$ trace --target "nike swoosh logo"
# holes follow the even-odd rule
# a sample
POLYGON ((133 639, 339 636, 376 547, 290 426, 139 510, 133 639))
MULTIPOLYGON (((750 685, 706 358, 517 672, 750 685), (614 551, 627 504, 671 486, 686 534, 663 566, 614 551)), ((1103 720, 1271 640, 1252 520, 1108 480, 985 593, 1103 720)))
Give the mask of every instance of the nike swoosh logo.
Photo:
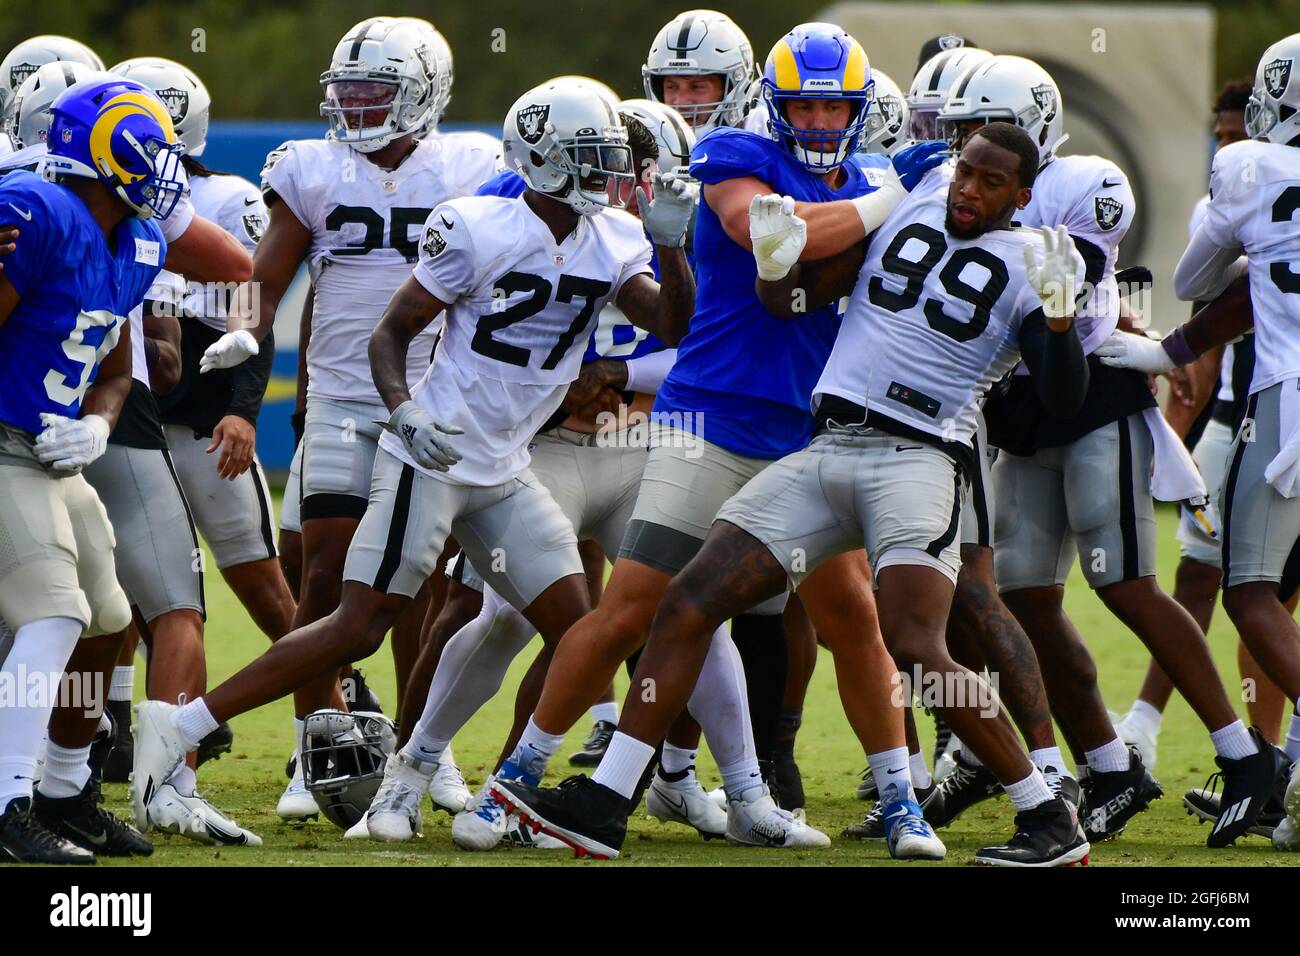
POLYGON ((260 197, 256 197, 250 198, 246 197, 244 200, 246 206, 250 206, 255 204, 261 201, 260 197))
POLYGON ((1113 188, 1121 185, 1122 180, 1109 181, 1111 180, 1103 180, 1102 184, 1102 188, 1113 188))
POLYGON ((702 154, 693 160, 694 163, 702 164, 707 162, 707 154, 702 154))
MULTIPOLYGON (((900 452, 906 450, 919 450, 923 447, 921 446, 897 445, 895 451, 900 452)), ((895 771, 890 771, 891 773, 895 771)))
POLYGON ((444 216, 440 215, 440 218, 445 228, 449 230, 453 228, 454 224, 448 221, 444 216))
POLYGON ((895 768, 887 770, 887 775, 892 775, 901 772, 901 768, 895 768))
POLYGON ((908 811, 906 807, 901 807, 893 813, 886 814, 886 819, 892 819, 908 815, 908 811))
POLYGON ((65 821, 65 826, 82 836, 89 842, 96 847, 103 847, 107 845, 107 835, 104 831, 96 834, 90 833, 76 826, 69 822, 65 821))
POLYGON ((25 211, 10 202, 9 204, 11 208, 15 210, 16 213, 26 221, 32 221, 32 213, 29 211, 25 211))

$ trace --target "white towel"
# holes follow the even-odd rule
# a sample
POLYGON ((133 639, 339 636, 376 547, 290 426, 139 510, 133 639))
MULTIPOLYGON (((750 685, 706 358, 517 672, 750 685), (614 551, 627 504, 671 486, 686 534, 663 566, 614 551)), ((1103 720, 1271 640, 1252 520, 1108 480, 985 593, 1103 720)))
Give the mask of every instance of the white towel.
POLYGON ((1288 379, 1279 384, 1279 439, 1280 451, 1270 462, 1265 471, 1265 479, 1278 493, 1287 498, 1295 498, 1300 491, 1300 379, 1288 379))
POLYGON ((1206 485, 1192 457, 1181 440, 1169 425, 1157 406, 1144 410, 1143 416, 1153 440, 1153 463, 1149 489, 1153 498, 1162 501, 1185 501, 1191 499, 1205 499, 1207 495, 1206 485))

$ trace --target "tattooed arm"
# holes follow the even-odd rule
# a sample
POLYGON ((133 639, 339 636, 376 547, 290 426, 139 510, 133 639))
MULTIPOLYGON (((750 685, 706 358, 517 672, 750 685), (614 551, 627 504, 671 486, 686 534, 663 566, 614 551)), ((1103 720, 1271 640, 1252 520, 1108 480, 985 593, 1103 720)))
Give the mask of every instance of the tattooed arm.
POLYGON ((407 383, 407 354, 410 342, 447 308, 447 304, 436 299, 412 276, 406 280, 395 292, 371 336, 369 344, 369 356, 373 379, 380 395, 389 410, 393 410, 411 398, 407 383))
POLYGON ((618 293, 616 303, 619 309, 636 325, 654 334, 670 346, 676 346, 686 336, 695 305, 695 280, 682 248, 659 246, 658 251, 661 281, 657 282, 648 274, 640 274, 625 281, 618 293))

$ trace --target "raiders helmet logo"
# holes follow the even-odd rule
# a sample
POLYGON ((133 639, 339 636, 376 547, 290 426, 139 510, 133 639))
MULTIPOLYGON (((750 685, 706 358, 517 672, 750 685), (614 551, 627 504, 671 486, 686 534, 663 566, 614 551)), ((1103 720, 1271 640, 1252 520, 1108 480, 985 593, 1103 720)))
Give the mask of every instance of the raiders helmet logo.
POLYGON ((37 65, 28 63, 20 63, 12 66, 10 70, 10 85, 11 89, 17 90, 28 77, 34 73, 38 69, 37 65))
POLYGON ((184 119, 188 112, 189 102, 189 95, 187 91, 173 88, 158 90, 157 94, 168 110, 173 124, 178 124, 184 119))
POLYGON ((878 98, 881 114, 886 129, 893 133, 900 132, 902 125, 902 105, 900 100, 892 95, 878 98))
POLYGON ((1123 204, 1113 198, 1100 196, 1095 198, 1095 215, 1099 228, 1104 231, 1109 231, 1116 227, 1123 214, 1123 204))
POLYGON ((549 118, 550 104, 541 104, 525 107, 518 112, 516 121, 519 134, 524 141, 530 145, 534 145, 541 139, 547 122, 549 118))
POLYGON ((1033 88, 1032 93, 1036 104, 1042 113, 1044 122, 1050 122, 1056 117, 1058 109, 1056 91, 1050 86, 1046 84, 1033 88))
POLYGON ((439 231, 433 227, 427 227, 422 240, 421 248, 428 258, 435 258, 444 252, 447 247, 447 242, 439 231))
POLYGON ((939 37, 938 42, 939 48, 944 51, 963 47, 965 42, 963 37, 953 34, 947 34, 939 37))
POLYGON ((263 235, 266 223, 262 215, 255 213, 243 215, 242 219, 243 225, 248 236, 252 242, 258 243, 263 235))
POLYGON ((1285 92, 1288 87, 1293 63, 1292 59, 1276 59, 1265 65, 1263 69, 1263 75, 1266 92, 1274 98, 1280 98, 1285 92))

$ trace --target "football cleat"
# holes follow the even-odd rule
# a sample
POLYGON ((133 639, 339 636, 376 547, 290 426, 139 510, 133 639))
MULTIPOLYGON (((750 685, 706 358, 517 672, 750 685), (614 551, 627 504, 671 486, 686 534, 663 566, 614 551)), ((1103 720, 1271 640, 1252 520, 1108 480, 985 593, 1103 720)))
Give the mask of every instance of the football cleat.
MULTIPOLYGON (((841 836, 862 840, 869 839, 886 839, 886 829, 883 821, 885 806, 883 802, 878 801, 859 823, 853 824, 847 827, 841 832, 841 836)), ((916 802, 923 808, 936 790, 936 786, 932 785, 925 788, 915 788, 916 802)))
MULTIPOLYGON (((1221 813, 1221 796, 1218 791, 1222 783, 1222 772, 1216 772, 1210 776, 1204 788, 1191 789, 1184 794, 1183 803, 1189 816, 1194 816, 1201 822, 1216 823, 1221 813)), ((1248 829, 1247 833, 1271 839, 1275 830, 1288 816, 1285 807, 1285 792, 1287 781, 1285 775, 1279 775, 1273 789, 1256 822, 1248 829)))
POLYGON ((961 751, 956 751, 953 756, 955 762, 952 771, 937 783, 935 792, 925 805, 925 815, 928 822, 937 829, 948 826, 973 805, 1001 794, 1004 789, 994 774, 985 765, 971 763, 961 751))
POLYGON ((523 825, 554 837, 573 849, 576 855, 604 859, 617 858, 626 836, 628 801, 616 791, 596 783, 584 775, 567 778, 555 789, 531 786, 520 781, 492 781, 490 793, 504 810, 518 815, 523 825))
POLYGON ((1101 842, 1118 837, 1132 817, 1148 808, 1151 802, 1164 796, 1160 785, 1144 766, 1137 749, 1129 747, 1130 765, 1127 770, 1103 772, 1091 770, 1082 785, 1084 804, 1083 817, 1080 821, 1087 839, 1092 842, 1101 842))
POLYGON ((160 787, 148 808, 149 821, 159 830, 180 835, 206 845, 231 846, 262 846, 262 838, 243 828, 219 811, 197 792, 187 796, 179 793, 172 784, 166 783, 160 787))
POLYGON ((1284 808, 1293 821, 1300 821, 1300 760, 1297 760, 1290 768, 1289 777, 1283 798, 1284 808))
POLYGON ((725 788, 721 786, 707 792, 708 799, 725 812, 727 805, 727 798, 725 788))
POLYGON ((617 727, 615 723, 601 720, 594 724, 580 751, 576 752, 569 757, 569 763, 574 766, 594 766, 598 765, 606 750, 617 727))
POLYGON ((873 801, 877 800, 879 795, 877 786, 871 768, 867 767, 862 773, 860 782, 857 786, 855 794, 856 799, 866 801, 873 801))
POLYGON ((939 861, 946 857, 946 848, 924 817, 922 807, 914 800, 898 800, 883 807, 882 822, 885 829, 887 845, 891 858, 905 860, 913 859, 939 861))
POLYGON ((797 815, 778 807, 769 793, 747 803, 737 800, 729 802, 726 838, 733 844, 783 849, 811 849, 828 847, 832 843, 827 835, 806 824, 801 814, 797 815))
POLYGON ((231 751, 233 744, 234 734, 228 723, 223 722, 200 741, 196 751, 196 768, 211 760, 217 759, 222 755, 231 751))
POLYGON ((1227 847, 1256 824, 1275 787, 1277 779, 1287 764, 1283 753, 1267 741, 1257 729, 1252 727, 1249 732, 1258 747, 1258 753, 1243 758, 1231 760, 1216 756, 1215 761, 1222 773, 1223 793, 1220 804, 1220 814, 1206 841, 1208 848, 1227 847))
POLYGON ((936 709, 930 713, 935 723, 935 740, 933 752, 932 765, 937 766, 940 760, 949 750, 949 745, 953 736, 953 731, 936 709))
POLYGON ((188 752, 173 717, 179 709, 176 705, 160 701, 146 700, 137 705, 133 765, 129 789, 134 820, 138 828, 147 833, 150 823, 148 810, 168 778, 185 759, 188 752))
POLYGON ((348 697, 348 712, 354 712, 383 713, 380 700, 377 695, 368 685, 364 674, 361 669, 353 667, 351 677, 346 679, 352 683, 344 689, 351 691, 348 697))
POLYGON ((1153 770, 1156 762, 1158 729, 1153 731, 1143 723, 1130 719, 1131 713, 1122 718, 1112 721, 1115 731, 1124 744, 1137 749, 1143 764, 1149 770, 1153 770))
POLYGON ((472 796, 467 787, 463 776, 456 762, 450 746, 447 746, 441 753, 437 767, 429 783, 428 791, 434 810, 440 809, 454 815, 464 810, 470 801, 472 796))
POLYGON ((794 739, 779 742, 775 745, 771 773, 780 805, 783 809, 792 810, 803 808, 805 804, 805 796, 801 773, 794 756, 794 739))
POLYGON ((727 813, 716 804, 703 789, 694 775, 690 774, 680 781, 667 781, 657 772, 646 794, 646 804, 648 815, 662 822, 679 824, 695 828, 705 840, 724 837, 727 829, 727 813))
POLYGON ((80 794, 65 798, 49 798, 36 791, 32 804, 32 813, 42 826, 54 834, 98 855, 125 857, 151 855, 154 846, 137 830, 101 807, 103 799, 98 783, 91 777, 80 794))
POLYGON ((483 786, 462 811, 453 818, 452 829, 452 841, 461 849, 473 851, 486 851, 495 848, 503 839, 509 825, 508 810, 491 795, 496 776, 490 776, 483 786))
POLYGON ((1295 817, 1287 817, 1280 822, 1274 830, 1271 839, 1275 849, 1286 852, 1300 852, 1300 826, 1297 826, 1295 817))
POLYGON ((104 762, 102 776, 103 782, 118 783, 127 783, 132 771, 134 743, 131 727, 131 702, 109 700, 105 708, 106 712, 110 712, 116 726, 116 734, 113 745, 104 762))
POLYGON ((368 827, 369 811, 367 810, 358 821, 344 832, 344 839, 370 839, 368 827))
POLYGON ((563 850, 567 851, 571 849, 567 844, 544 832, 531 826, 524 825, 518 814, 509 814, 505 833, 502 841, 504 845, 514 848, 546 850, 563 850))
POLYGON ((1074 778, 1051 767, 1046 767, 1044 771, 1044 776, 1049 788, 1055 796, 1064 799, 1075 811, 1077 816, 1083 797, 1083 792, 1080 783, 1074 778))
POLYGON ((106 729, 98 729, 92 740, 88 762, 91 770, 91 779, 99 784, 104 778, 105 766, 111 754, 118 736, 119 728, 112 711, 106 707, 102 714, 107 717, 110 726, 106 729))
POLYGON ((4 812, 0 816, 0 861, 27 863, 68 864, 92 864, 96 862, 95 854, 44 827, 32 811, 32 800, 27 797, 19 797, 11 800, 4 812))
POLYGON ((1020 811, 1015 817, 1016 832, 1007 844, 987 847, 976 852, 975 862, 985 865, 1011 867, 1048 867, 1087 864, 1090 851, 1090 845, 1072 808, 1062 799, 1058 797, 1032 808, 1020 811))
POLYGON ((301 821, 319 818, 320 808, 312 794, 307 788, 302 775, 302 763, 295 756, 293 760, 295 771, 277 803, 276 812, 281 819, 287 821, 301 821))
POLYGON ((399 751, 388 756, 383 779, 368 811, 368 832, 372 839, 387 842, 403 842, 422 836, 421 803, 438 766, 431 762, 419 760, 399 751))

